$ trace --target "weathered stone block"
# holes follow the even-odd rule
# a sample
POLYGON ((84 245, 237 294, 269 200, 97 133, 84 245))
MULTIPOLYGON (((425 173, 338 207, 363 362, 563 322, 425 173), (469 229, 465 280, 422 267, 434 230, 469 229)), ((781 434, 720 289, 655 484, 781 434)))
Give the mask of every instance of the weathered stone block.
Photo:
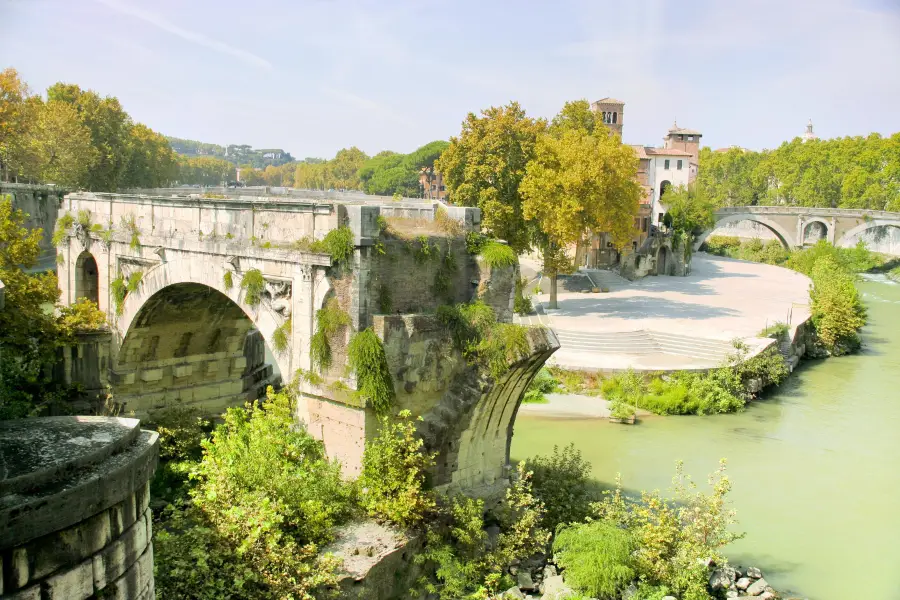
POLYGON ((243 371, 247 366, 247 359, 244 357, 241 357, 233 359, 232 364, 232 369, 238 371, 243 371))
POLYGON ((173 376, 177 378, 181 378, 186 377, 191 375, 193 369, 191 365, 181 365, 173 367, 173 376))
POLYGON ((141 372, 141 380, 144 382, 153 382, 161 380, 163 377, 163 369, 148 369, 141 372))
POLYGON ((108 544, 112 536, 110 520, 110 511, 105 511, 81 523, 56 534, 40 540, 34 544, 31 552, 32 572, 31 579, 40 579, 58 570, 63 567, 80 561, 99 551, 108 544))
POLYGON ((16 589, 24 587, 29 582, 29 568, 27 552, 25 548, 18 548, 12 551, 9 573, 7 575, 7 580, 12 589, 16 589))
POLYGON ((93 580, 93 559, 88 559, 74 568, 48 578, 41 586, 47 591, 46 596, 52 599, 83 600, 92 596, 94 591, 93 580))
POLYGON ((33 585, 31 587, 3 596, 3 600, 42 600, 41 597, 40 585, 33 585))

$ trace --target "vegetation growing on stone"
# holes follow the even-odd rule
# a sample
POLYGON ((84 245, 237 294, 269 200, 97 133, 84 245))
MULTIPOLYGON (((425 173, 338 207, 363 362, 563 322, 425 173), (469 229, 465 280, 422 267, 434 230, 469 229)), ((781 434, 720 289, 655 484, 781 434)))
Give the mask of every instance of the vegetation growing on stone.
POLYGON ((434 495, 426 489, 426 474, 434 465, 435 454, 425 452, 422 439, 416 435, 415 422, 408 409, 400 412, 396 421, 392 421, 388 416, 381 417, 381 427, 378 437, 366 444, 359 483, 361 504, 369 515, 379 520, 387 521, 404 528, 420 525, 435 508, 434 495))
POLYGON ((455 237, 461 235, 464 230, 464 226, 459 220, 452 218, 444 207, 440 205, 438 205, 434 216, 435 222, 441 230, 449 236, 455 237))
POLYGON ((241 281, 241 289, 244 290, 244 299, 247 304, 254 307, 258 305, 262 299, 262 295, 265 290, 265 280, 260 270, 254 268, 243 273, 241 281))
POLYGON ((348 365, 356 373, 358 394, 380 415, 384 415, 388 413, 394 403, 395 397, 394 385, 382 342, 371 327, 352 335, 347 351, 348 365))
POLYGON ((90 230, 91 228, 92 216, 89 210, 79 210, 77 214, 77 222, 80 226, 86 230, 90 230))
POLYGON ((288 344, 292 329, 292 320, 289 318, 274 330, 272 342, 275 352, 283 353, 288 348, 288 344))
POLYGON ((390 314, 392 307, 392 296, 390 288, 387 284, 382 283, 378 285, 377 298, 378 309, 381 314, 390 314))
POLYGON ((480 300, 472 303, 453 306, 445 305, 438 307, 437 318, 449 329, 454 345, 470 362, 478 364, 489 372, 494 379, 502 377, 509 369, 511 365, 528 356, 530 348, 525 327, 515 324, 498 322, 492 308, 480 300))
POLYGON ((557 390, 559 383, 546 367, 542 367, 529 384, 523 396, 523 403, 535 403, 540 404, 549 402, 544 394, 555 392, 557 390))
POLYGON ((230 290, 233 286, 233 276, 231 271, 225 270, 223 277, 223 285, 226 290, 230 290))
POLYGON ((61 337, 65 340, 74 341, 75 334, 104 329, 107 325, 107 315, 99 309, 97 304, 86 298, 81 298, 72 305, 59 307, 58 323, 59 323, 61 337))
POLYGON ((117 315, 121 315, 123 311, 124 303, 125 298, 128 292, 126 283, 124 278, 121 275, 110 282, 110 289, 117 315))
POLYGON ((480 254, 482 247, 488 240, 487 236, 477 231, 470 231, 466 233, 466 250, 471 255, 476 255, 480 254))
POLYGON ((427 236, 420 235, 414 240, 407 241, 406 247, 407 251, 411 253, 416 263, 420 265, 437 256, 440 250, 436 245, 432 246, 427 236))
POLYGON ((68 212, 66 212, 57 218, 56 226, 51 240, 54 246, 58 247, 64 242, 68 233, 68 229, 74 224, 75 220, 73 216, 68 212))
POLYGON ((500 268, 513 266, 517 263, 517 258, 512 248, 505 244, 492 240, 483 244, 480 249, 479 254, 488 266, 492 268, 500 268))
POLYGON ((348 226, 343 226, 328 232, 320 243, 327 253, 331 255, 334 262, 341 267, 345 267, 349 266, 353 256, 354 247, 353 242, 353 232, 348 226))
POLYGON ((785 339, 791 329, 787 324, 781 321, 778 321, 760 331, 759 337, 767 337, 779 340, 785 339))
POLYGON ((129 275, 126 284, 126 289, 128 293, 136 291, 141 281, 142 281, 143 273, 141 270, 136 270, 129 275))
POLYGON ((452 301, 454 295, 452 287, 453 283, 453 278, 459 269, 452 248, 448 242, 447 247, 441 260, 438 268, 435 274, 432 289, 434 296, 452 301))
POLYGON ((332 363, 332 354, 329 340, 340 331, 351 323, 349 315, 340 308, 337 298, 330 298, 323 307, 316 312, 316 330, 310 340, 310 353, 313 364, 324 370, 329 369, 332 363))
POLYGON ((130 234, 129 246, 132 251, 136 251, 140 249, 141 242, 139 236, 140 230, 137 226, 134 214, 129 213, 122 216, 121 221, 124 230, 130 234))

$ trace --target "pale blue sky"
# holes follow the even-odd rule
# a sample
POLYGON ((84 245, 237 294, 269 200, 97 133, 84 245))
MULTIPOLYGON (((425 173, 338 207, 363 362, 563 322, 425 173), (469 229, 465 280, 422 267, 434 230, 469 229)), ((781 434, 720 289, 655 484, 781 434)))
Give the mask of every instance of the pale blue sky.
POLYGON ((551 117, 567 99, 612 97, 625 101, 624 139, 629 143, 656 145, 672 123, 701 130, 709 146, 773 147, 801 133, 811 117, 820 137, 900 132, 900 0, 715 0, 701 1, 631 0, 483 1, 417 0, 356 2, 337 0, 242 2, 215 0, 0 0, 0 68, 13 65, 38 92, 60 79, 118 97, 133 118, 169 135, 218 143, 246 143, 258 147, 282 147, 296 156, 331 156, 340 148, 355 144, 371 155, 385 149, 407 152, 424 143, 457 134, 466 113, 517 99, 531 115, 551 117))

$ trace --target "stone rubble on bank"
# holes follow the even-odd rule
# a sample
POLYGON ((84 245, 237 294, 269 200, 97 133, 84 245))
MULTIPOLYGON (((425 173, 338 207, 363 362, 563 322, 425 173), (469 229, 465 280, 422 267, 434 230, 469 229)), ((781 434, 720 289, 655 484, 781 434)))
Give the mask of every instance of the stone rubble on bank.
MULTIPOLYGON (((551 556, 536 556, 510 567, 508 571, 518 584, 499 595, 501 600, 564 600, 572 596, 577 596, 573 589, 566 584, 564 579, 565 573, 560 570, 551 556)), ((709 589, 713 597, 726 599, 735 598, 752 598, 758 600, 772 600, 784 598, 769 585, 760 569, 755 567, 748 568, 710 565, 709 589)), ((622 600, 628 600, 638 591, 633 585, 622 596, 622 600)), ((680 600, 675 596, 667 596, 662 600, 680 600)))

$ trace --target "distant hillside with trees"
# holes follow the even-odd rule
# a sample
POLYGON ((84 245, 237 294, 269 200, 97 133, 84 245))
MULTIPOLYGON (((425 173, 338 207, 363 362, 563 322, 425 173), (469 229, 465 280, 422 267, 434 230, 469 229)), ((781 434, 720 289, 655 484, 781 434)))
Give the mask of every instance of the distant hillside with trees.
POLYGON ((776 149, 757 152, 734 148, 724 151, 713 151, 708 148, 702 149, 697 183, 716 206, 769 205, 784 205, 900 211, 900 132, 886 138, 878 134, 822 140, 803 141, 799 138, 784 143, 776 149))
POLYGON ((270 165, 277 166, 296 161, 290 153, 280 148, 271 148, 253 149, 250 145, 242 144, 230 144, 226 146, 166 136, 166 138, 174 151, 181 155, 189 157, 198 157, 202 156, 220 158, 237 165, 248 165, 254 168, 263 169, 270 165))

